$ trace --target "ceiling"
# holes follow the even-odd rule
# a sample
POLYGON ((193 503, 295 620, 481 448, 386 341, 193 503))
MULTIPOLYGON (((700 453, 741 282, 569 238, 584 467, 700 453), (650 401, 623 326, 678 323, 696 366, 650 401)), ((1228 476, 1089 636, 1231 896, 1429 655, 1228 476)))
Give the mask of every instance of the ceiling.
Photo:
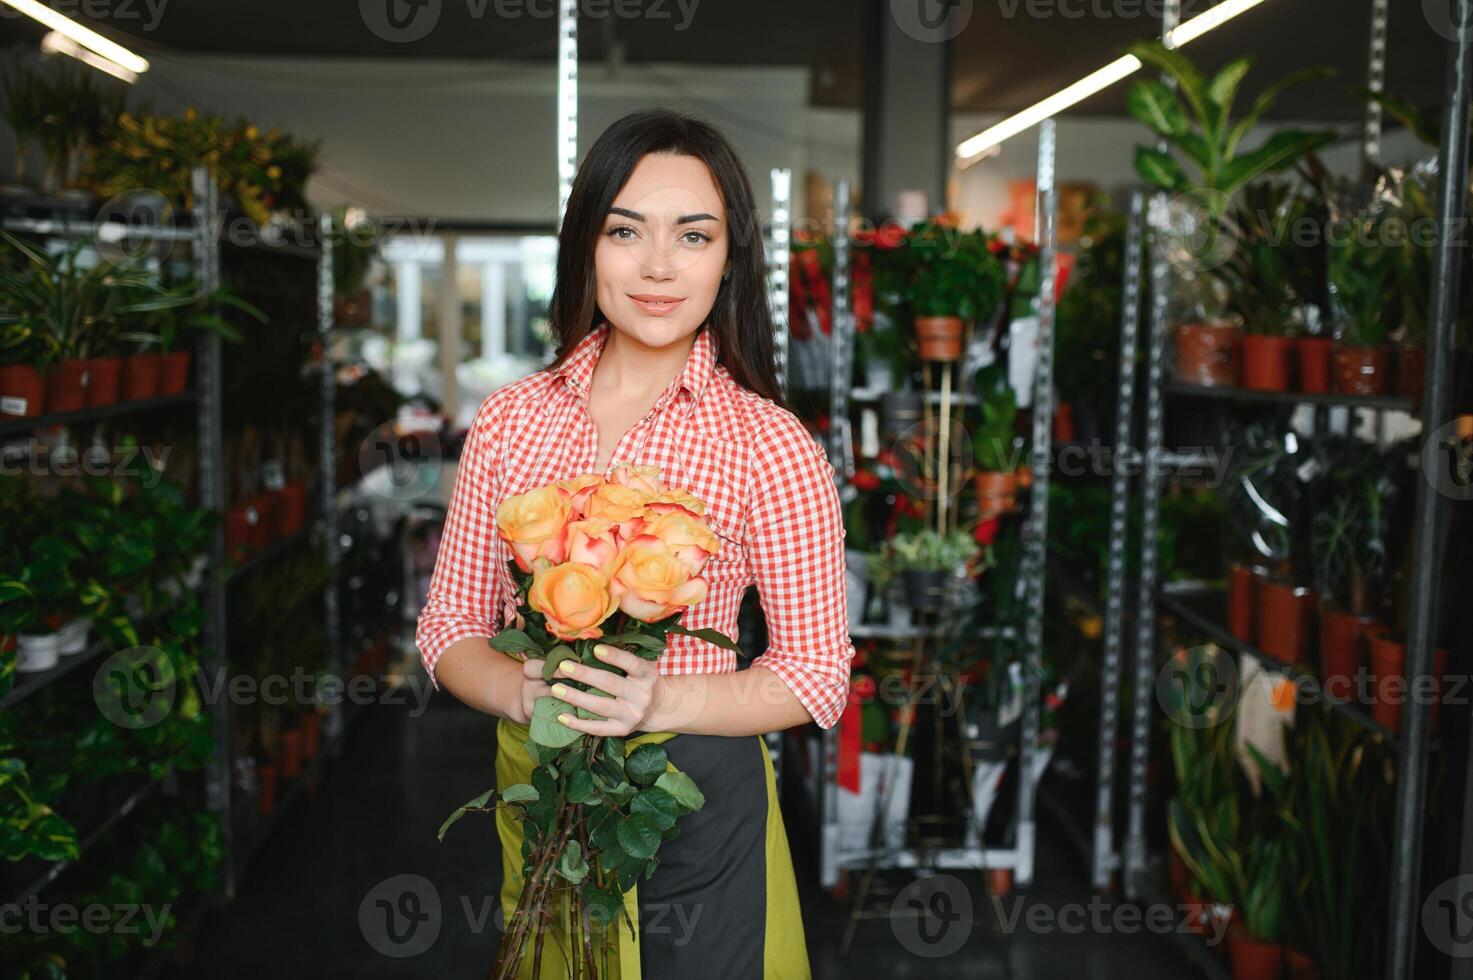
MULTIPOLYGON (((111 16, 91 23, 144 53, 162 47, 200 53, 328 57, 518 59, 550 60, 555 52, 555 0, 339 0, 50 0, 63 11, 106 9, 111 16), (392 3, 409 32, 397 38, 385 12, 392 3)), ((863 8, 866 3, 901 3, 907 0, 583 0, 578 45, 582 59, 724 65, 801 65, 809 68, 810 103, 821 106, 856 106, 861 99, 863 70, 863 8)), ((1150 17, 1162 0, 949 0, 966 24, 953 43, 953 109, 1009 112, 1026 106, 1114 58, 1129 41, 1159 31, 1150 17)), ((1308 64, 1335 67, 1339 79, 1315 82, 1285 94, 1275 116, 1350 121, 1363 115, 1359 103, 1342 88, 1364 81, 1371 0, 1271 0, 1190 46, 1192 57, 1210 68, 1243 53, 1257 58, 1247 90, 1308 64)), ((1440 103, 1447 45, 1423 16, 1423 3, 1401 0, 1391 4, 1387 89, 1427 108, 1440 103)), ((33 23, 0 5, 0 43, 34 43, 41 33, 33 23)), ((1123 113, 1124 86, 1116 86, 1077 108, 1081 114, 1123 113)), ((1206 0, 1184 0, 1185 17, 1212 5, 1206 0)))

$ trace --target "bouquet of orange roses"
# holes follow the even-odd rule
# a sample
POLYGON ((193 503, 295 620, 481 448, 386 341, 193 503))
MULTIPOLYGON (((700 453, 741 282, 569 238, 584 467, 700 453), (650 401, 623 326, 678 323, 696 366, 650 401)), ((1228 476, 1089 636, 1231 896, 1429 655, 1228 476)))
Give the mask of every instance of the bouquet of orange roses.
MULTIPOLYGON (((602 695, 556 672, 566 659, 621 674, 594 654, 595 645, 611 645, 652 661, 660 658, 670 633, 694 636, 731 650, 737 644, 716 630, 689 630, 677 623, 686 609, 706 599, 707 585, 700 573, 721 542, 704 520, 705 503, 683 490, 663 488, 657 467, 620 464, 609 481, 589 473, 507 498, 497 509, 496 528, 514 554, 508 566, 518 590, 516 623, 490 639, 491 647, 520 660, 544 659, 543 678, 602 695)), ((570 964, 577 977, 598 977, 591 926, 612 923, 623 905, 623 894, 654 871, 661 841, 675 837, 679 816, 700 809, 705 800, 692 779, 671 767, 660 744, 645 743, 627 751, 624 738, 584 735, 559 722, 559 715, 600 716, 548 695, 536 701, 525 748, 535 764, 530 783, 485 792, 450 814, 439 835, 466 813, 510 807, 525 830, 521 902, 504 930, 492 976, 516 977, 531 943, 537 976, 555 898, 565 898, 571 911, 570 964)))

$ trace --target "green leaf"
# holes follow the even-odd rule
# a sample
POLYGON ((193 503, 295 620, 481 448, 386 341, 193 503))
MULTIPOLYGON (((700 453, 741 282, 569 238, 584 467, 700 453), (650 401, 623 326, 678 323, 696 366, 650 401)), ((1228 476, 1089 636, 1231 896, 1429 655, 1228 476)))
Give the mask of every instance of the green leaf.
POLYGON ((594 848, 601 852, 607 852, 609 848, 617 846, 617 826, 622 817, 616 810, 606 808, 596 811, 594 816, 590 818, 589 839, 594 848))
POLYGON ((1291 130, 1281 130, 1272 134, 1260 148, 1229 161, 1224 167, 1219 188, 1225 199, 1230 198, 1244 185, 1264 175, 1291 166, 1304 155, 1333 141, 1337 137, 1333 131, 1314 133, 1291 130))
POLYGON ((587 804, 596 802, 598 798, 592 776, 587 769, 577 769, 569 777, 566 793, 567 799, 571 802, 579 804, 587 804))
POLYGON ((572 706, 550 695, 537 698, 530 726, 530 737, 540 745, 549 748, 560 748, 568 745, 581 738, 582 734, 566 726, 556 720, 558 715, 573 712, 572 706))
POLYGON ((626 763, 626 770, 630 779, 641 785, 649 785, 655 783, 659 776, 666 771, 668 764, 667 754, 661 745, 653 743, 645 743, 634 749, 630 754, 626 763))
POLYGON ((614 922, 623 904, 622 895, 602 886, 590 885, 583 888, 582 897, 591 919, 596 924, 606 926, 614 922))
POLYGON ((667 627, 668 632, 695 637, 727 650, 736 651, 740 650, 739 643, 712 628, 688 629, 677 624, 672 624, 667 627))
POLYGON ((626 853, 635 858, 646 861, 655 854, 661 841, 661 831, 647 815, 633 815, 620 822, 617 833, 619 843, 626 853))
POLYGON ((1128 47, 1129 52, 1146 64, 1156 68, 1176 81, 1179 91, 1204 128, 1210 131, 1211 116, 1204 81, 1191 60, 1176 50, 1168 49, 1158 40, 1138 41, 1128 47))
POLYGON ((666 644, 662 638, 636 631, 629 631, 601 639, 599 643, 620 647, 633 645, 658 653, 664 651, 666 644))
POLYGON ((1154 79, 1137 82, 1129 90, 1127 96, 1127 109, 1139 120, 1164 137, 1175 138, 1188 131, 1189 126, 1177 95, 1163 82, 1154 79))
POLYGON ((566 660, 578 661, 578 657, 575 651, 565 644, 560 644, 552 649, 547 655, 543 668, 543 680, 549 684, 558 679, 557 672, 559 665, 566 660))
POLYGON ((703 795, 692 779, 687 774, 677 771, 667 771, 660 775, 654 784, 668 793, 687 811, 699 811, 703 806, 705 801, 703 795))
POLYGON ((642 814, 650 818, 662 832, 673 826, 681 811, 680 805, 670 793, 660 787, 650 787, 640 792, 631 803, 630 810, 631 814, 642 814))
POLYGON ((562 877, 574 884, 579 884, 588 875, 589 867, 582 854, 581 847, 577 840, 568 840, 563 852, 558 861, 557 870, 562 877))
POLYGON ((1223 160, 1233 160, 1237 147, 1257 123, 1260 118, 1286 89, 1308 80, 1334 74, 1334 70, 1321 66, 1305 68, 1290 74, 1272 84, 1263 90, 1251 105, 1247 113, 1238 120, 1224 137, 1223 160))
POLYGON ((1252 65, 1252 59, 1247 57, 1234 60, 1222 68, 1207 85, 1207 97, 1216 114, 1215 126, 1219 126, 1229 115, 1240 84, 1252 65))
POLYGON ((524 631, 516 629, 503 629, 489 640, 490 646, 494 649, 504 653, 513 654, 521 654, 528 658, 535 659, 542 656, 542 648, 535 643, 524 631))
POLYGON ((529 784, 516 784, 509 787, 501 794, 501 798, 504 802, 511 803, 532 802, 537 801, 540 797, 538 790, 529 784))
POLYGON ((494 788, 479 795, 453 811, 440 827, 437 836, 438 840, 442 841, 448 829, 470 811, 484 809, 488 801, 497 793, 494 788))
POLYGON ((1135 168, 1142 178, 1148 183, 1169 191, 1180 191, 1189 185, 1188 178, 1175 158, 1168 152, 1149 147, 1137 146, 1135 156, 1135 168))

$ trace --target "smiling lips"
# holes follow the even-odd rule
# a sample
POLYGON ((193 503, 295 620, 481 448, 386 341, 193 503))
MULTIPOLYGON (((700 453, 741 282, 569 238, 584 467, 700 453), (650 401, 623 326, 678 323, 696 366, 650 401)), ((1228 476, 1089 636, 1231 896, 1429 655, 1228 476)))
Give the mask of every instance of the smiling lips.
POLYGON ((684 301, 680 298, 656 294, 630 295, 631 300, 644 311, 650 315, 661 316, 671 313, 684 301))

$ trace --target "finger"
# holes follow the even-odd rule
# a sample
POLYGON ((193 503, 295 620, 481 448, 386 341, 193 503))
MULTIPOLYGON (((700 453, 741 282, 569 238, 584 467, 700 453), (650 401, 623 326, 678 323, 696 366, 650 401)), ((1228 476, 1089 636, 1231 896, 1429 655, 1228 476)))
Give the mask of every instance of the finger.
POLYGON ((597 644, 594 648, 594 654, 601 660, 623 670, 629 674, 642 673, 655 666, 653 662, 609 644, 597 644))
POLYGON ((623 694, 626 688, 626 679, 609 671, 577 663, 573 660, 565 660, 559 666, 557 677, 574 679, 618 697, 623 694))
POLYGON ((558 720, 567 727, 584 734, 608 737, 619 737, 629 734, 633 729, 626 723, 614 720, 601 721, 581 718, 571 713, 565 713, 558 716, 558 720))
POLYGON ((545 664, 545 659, 524 660, 522 671, 525 678, 541 678, 545 664))
POLYGON ((616 714, 622 714, 618 699, 579 690, 563 684, 554 684, 550 690, 551 695, 576 707, 581 707, 594 712, 606 718, 616 714))

